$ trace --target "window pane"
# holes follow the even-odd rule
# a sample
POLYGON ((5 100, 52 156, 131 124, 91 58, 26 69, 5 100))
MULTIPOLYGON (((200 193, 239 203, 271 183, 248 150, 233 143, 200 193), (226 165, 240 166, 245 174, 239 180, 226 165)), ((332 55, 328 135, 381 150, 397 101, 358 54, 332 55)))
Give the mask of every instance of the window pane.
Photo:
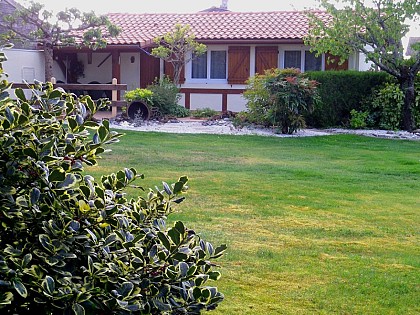
POLYGON ((285 51, 284 62, 284 68, 301 68, 301 51, 285 51))
POLYGON ((192 62, 192 78, 206 79, 207 77, 207 53, 203 53, 205 54, 199 56, 195 56, 192 62))
POLYGON ((316 54, 309 51, 305 51, 305 71, 317 71, 321 70, 322 66, 322 57, 320 56, 316 57, 315 55, 316 54))
POLYGON ((226 79, 226 51, 211 51, 211 69, 210 78, 213 79, 226 79))

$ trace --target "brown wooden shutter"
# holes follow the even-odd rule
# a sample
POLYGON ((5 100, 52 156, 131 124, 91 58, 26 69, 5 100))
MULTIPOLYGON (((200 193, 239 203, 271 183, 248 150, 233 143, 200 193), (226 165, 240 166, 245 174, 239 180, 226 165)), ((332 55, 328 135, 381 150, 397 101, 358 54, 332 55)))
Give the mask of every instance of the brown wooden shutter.
POLYGON ((250 46, 231 46, 228 50, 228 84, 244 84, 249 77, 250 73, 250 46))
MULTIPOLYGON (((172 81, 174 78, 174 68, 172 64, 168 62, 165 61, 164 64, 164 74, 170 78, 172 81)), ((179 82, 180 84, 185 83, 185 66, 184 66, 181 71, 179 82)))
POLYGON ((141 88, 145 88, 149 85, 153 84, 156 78, 159 79, 160 75, 160 59, 147 54, 143 52, 140 55, 140 86, 141 88))
POLYGON ((335 56, 328 53, 326 54, 325 55, 325 69, 326 71, 335 70, 347 70, 349 69, 348 58, 343 64, 339 65, 339 63, 340 57, 335 56), (330 59, 329 63, 328 60, 328 59, 330 59), (333 62, 331 61, 334 60, 333 62))
POLYGON ((264 74, 264 70, 272 69, 274 68, 278 68, 278 47, 274 46, 259 46, 261 47, 256 47, 256 59, 255 72, 260 74, 264 74))

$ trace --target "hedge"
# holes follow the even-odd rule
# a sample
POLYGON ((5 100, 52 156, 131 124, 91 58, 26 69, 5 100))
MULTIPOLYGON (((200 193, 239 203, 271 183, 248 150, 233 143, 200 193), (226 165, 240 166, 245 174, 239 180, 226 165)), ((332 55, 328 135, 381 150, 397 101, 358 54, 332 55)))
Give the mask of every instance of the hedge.
POLYGON ((372 89, 381 85, 387 82, 392 82, 393 78, 388 74, 384 72, 374 72, 368 71, 364 72, 354 71, 315 71, 313 72, 306 72, 307 77, 320 83, 318 89, 320 95, 321 101, 315 108, 313 112, 305 117, 307 125, 312 127, 319 128, 333 127, 346 125, 349 120, 351 110, 360 110, 363 101, 371 95, 372 89))

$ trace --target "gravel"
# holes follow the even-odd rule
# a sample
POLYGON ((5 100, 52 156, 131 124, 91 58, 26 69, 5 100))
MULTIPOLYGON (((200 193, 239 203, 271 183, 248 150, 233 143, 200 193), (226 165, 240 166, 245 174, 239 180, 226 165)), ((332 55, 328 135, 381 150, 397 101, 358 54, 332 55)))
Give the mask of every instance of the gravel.
POLYGON ((333 129, 303 129, 291 135, 286 135, 278 133, 274 129, 251 126, 240 128, 236 128, 228 118, 221 120, 208 121, 198 120, 173 120, 165 123, 161 123, 156 121, 145 121, 133 123, 128 121, 122 121, 112 120, 110 124, 112 128, 126 130, 153 132, 178 133, 187 134, 216 134, 239 135, 255 135, 279 137, 296 137, 323 136, 337 134, 355 134, 380 138, 417 140, 420 140, 420 129, 412 133, 404 131, 374 130, 359 130, 332 128, 333 129))

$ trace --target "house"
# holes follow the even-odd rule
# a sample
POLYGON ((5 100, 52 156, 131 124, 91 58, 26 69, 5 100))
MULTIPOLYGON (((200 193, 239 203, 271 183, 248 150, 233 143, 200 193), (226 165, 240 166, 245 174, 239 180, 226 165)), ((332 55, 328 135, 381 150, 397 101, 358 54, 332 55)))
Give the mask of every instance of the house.
MULTIPOLYGON (((190 25, 197 41, 206 44, 208 49, 206 54, 185 65, 181 78, 181 97, 180 105, 193 109, 208 107, 218 111, 232 111, 237 112, 245 109, 246 102, 242 96, 247 78, 270 68, 299 68, 303 71, 316 70, 359 69, 359 55, 355 54, 340 66, 336 63, 328 64, 324 55, 318 57, 305 46, 303 39, 308 31, 308 20, 304 12, 294 11, 268 12, 233 12, 226 10, 212 10, 195 13, 183 14, 150 14, 116 13, 108 14, 110 21, 121 27, 122 31, 118 37, 107 39, 107 48, 96 51, 71 47, 65 47, 55 50, 56 67, 55 71, 58 80, 66 81, 57 64, 64 64, 63 60, 76 59, 84 64, 84 77, 79 78, 80 83, 98 82, 103 83, 110 82, 113 77, 117 78, 118 82, 127 84, 129 90, 139 87, 145 87, 164 74, 171 76, 171 66, 149 54, 154 45, 153 39, 173 30, 175 24, 190 25)), ((316 10, 315 14, 324 19, 329 18, 325 12, 316 10)))
POLYGON ((414 44, 420 45, 420 37, 409 37, 409 38, 406 51, 406 56, 410 57, 414 57, 414 56, 416 52, 412 47, 414 44))
MULTIPOLYGON (((24 81, 32 83, 35 80, 44 81, 44 59, 43 52, 37 49, 36 43, 28 41, 20 42, 22 41, 12 42, 14 47, 5 51, 8 61, 3 64, 4 70, 9 75, 7 79, 11 82, 17 82, 19 83, 24 81)), ((0 0, 0 17, 13 13, 19 5, 15 0, 0 0)), ((23 33, 28 33, 34 30, 31 26, 23 24, 22 22, 20 31, 23 33)), ((0 34, 4 34, 7 33, 7 29, 0 25, 0 34)), ((0 39, 0 47, 2 43, 0 39)))

